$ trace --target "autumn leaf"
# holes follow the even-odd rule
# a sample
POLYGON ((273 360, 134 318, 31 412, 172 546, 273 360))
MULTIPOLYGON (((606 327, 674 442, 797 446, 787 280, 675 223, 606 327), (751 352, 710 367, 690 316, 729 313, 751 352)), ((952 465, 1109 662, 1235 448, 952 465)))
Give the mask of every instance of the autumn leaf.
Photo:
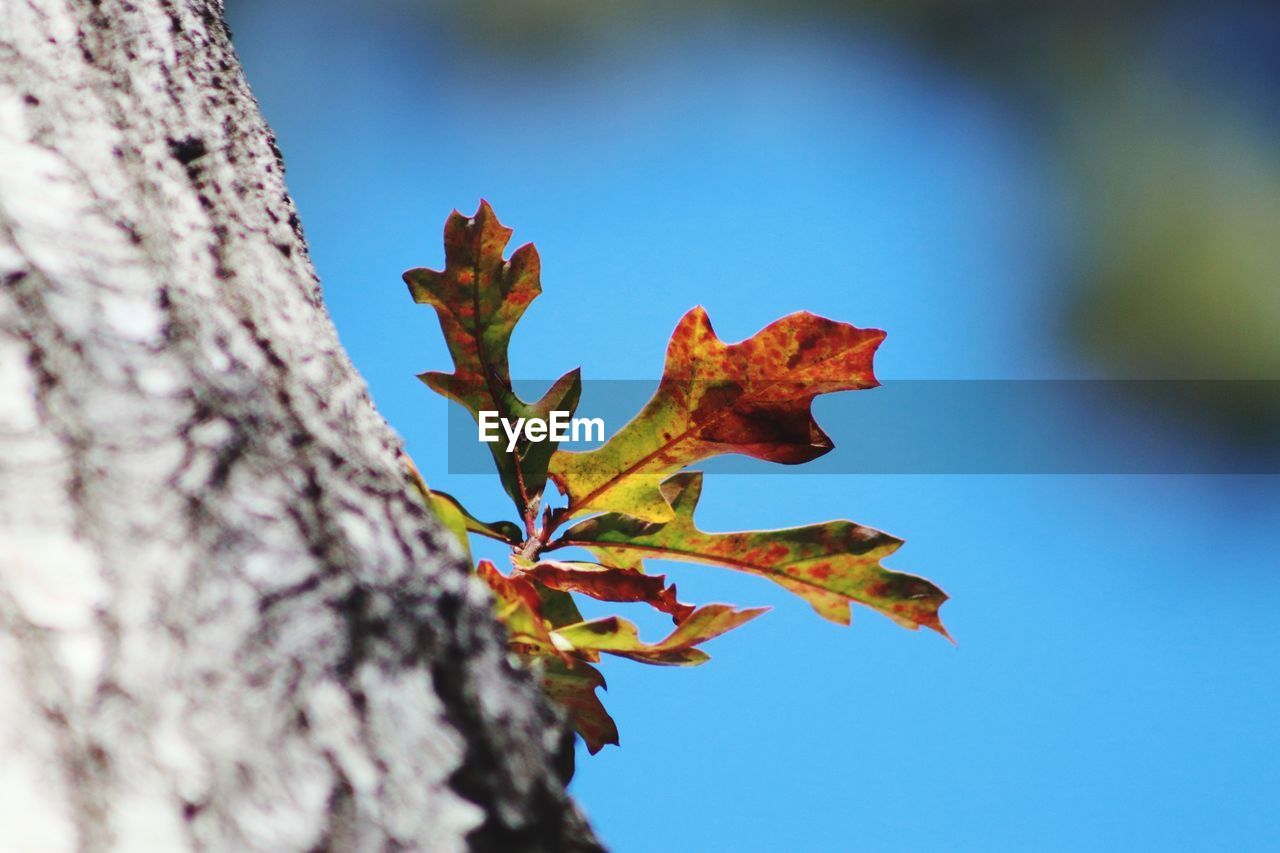
POLYGON ((465 532, 472 532, 517 547, 521 542, 523 534, 517 525, 509 521, 483 522, 479 520, 464 507, 457 499, 445 492, 428 490, 428 495, 433 507, 446 523, 452 527, 461 526, 465 532))
POLYGON ((542 686, 548 697, 566 709, 576 730, 582 737, 590 753, 595 754, 606 744, 619 744, 617 725, 604 708, 594 690, 606 687, 604 678, 598 670, 586 663, 575 661, 571 666, 563 661, 555 659, 547 659, 542 662, 542 686))
POLYGON ((518 575, 504 576, 488 559, 477 562, 476 572, 493 593, 496 601, 498 618, 508 630, 512 647, 530 654, 549 655, 563 655, 564 650, 558 646, 551 634, 541 611, 541 601, 538 590, 532 582, 518 575))
POLYGON ((675 585, 666 586, 664 575, 649 575, 635 569, 609 567, 593 563, 544 560, 523 571, 524 575, 530 577, 549 589, 584 594, 598 600, 616 602, 644 602, 669 615, 678 623, 684 620, 695 610, 694 606, 678 602, 675 585))
MULTIPOLYGON (((565 373, 537 403, 527 404, 512 389, 508 349, 515 326, 531 302, 541 293, 540 260, 533 244, 524 244, 505 261, 502 254, 513 232, 500 224, 488 203, 482 201, 475 215, 468 218, 455 210, 445 225, 445 270, 438 271, 422 268, 407 271, 403 276, 415 301, 435 307, 455 367, 453 374, 427 372, 418 377, 435 391, 464 405, 477 420, 481 411, 493 411, 514 423, 517 418, 547 418, 551 410, 574 412, 581 390, 580 371, 565 373)), ((507 452, 505 440, 488 444, 505 487, 523 517, 533 508, 545 487, 548 462, 557 445, 552 441, 529 442, 521 438, 512 452, 507 452)))
MULTIPOLYGON (((908 628, 928 627, 948 637, 937 613, 947 595, 923 578, 886 569, 880 562, 903 544, 893 536, 843 520, 779 530, 706 534, 693 523, 703 476, 684 467, 717 454, 736 453, 783 464, 801 464, 832 450, 832 442, 812 417, 811 404, 819 394, 875 387, 873 357, 885 334, 802 312, 788 315, 737 344, 720 341, 701 306, 685 314, 671 336, 659 387, 641 412, 598 449, 575 453, 559 450, 553 441, 531 441, 523 430, 510 450, 506 440, 489 444, 504 487, 518 508, 523 527, 508 521, 482 522, 450 495, 431 491, 410 459, 400 454, 407 481, 467 552, 472 533, 510 545, 512 572, 505 575, 486 559, 476 565, 477 574, 493 593, 496 615, 506 629, 510 649, 536 672, 548 697, 566 709, 592 754, 618 739, 618 730, 595 692, 606 684, 592 664, 608 654, 656 665, 689 666, 710 660, 701 645, 757 617, 768 608, 683 604, 664 576, 645 573, 644 559, 657 558, 721 565, 768 578, 805 599, 824 618, 848 625, 853 602, 878 610, 908 628), (654 643, 643 641, 635 624, 618 616, 584 621, 573 594, 604 601, 644 603, 671 616, 676 625, 668 636, 654 643), (590 552, 594 562, 550 560, 545 554, 570 545, 590 552), (540 507, 548 477, 568 499, 567 507, 540 507), (558 539, 554 531, 577 519, 558 539)), ((472 218, 454 211, 445 225, 445 270, 413 269, 403 275, 416 302, 435 307, 455 371, 419 375, 430 388, 464 405, 478 422, 481 412, 493 412, 507 422, 549 420, 552 412, 574 413, 582 391, 579 371, 564 374, 536 403, 525 403, 512 388, 508 350, 517 323, 541 291, 539 257, 531 244, 502 257, 511 235, 484 200, 472 218)), ((562 329, 555 345, 571 341, 573 329, 562 329)))
POLYGON ((599 515, 581 522, 567 530, 555 546, 582 546, 603 562, 635 565, 641 558, 650 557, 720 565, 769 578, 808 601, 821 616, 841 624, 849 624, 851 601, 873 608, 908 628, 928 627, 949 638, 937 612, 948 596, 932 583, 920 577, 885 569, 880 561, 900 548, 903 540, 849 521, 833 521, 788 529, 727 533, 704 533, 695 526, 693 514, 701 492, 701 472, 685 472, 671 477, 661 486, 676 518, 665 524, 648 523, 620 514, 599 515))
POLYGON ((569 516, 593 510, 619 513, 658 523, 673 518, 659 486, 669 475, 694 462, 717 454, 740 453, 759 459, 790 464, 806 462, 828 452, 834 445, 812 417, 809 404, 819 394, 877 386, 871 360, 885 333, 874 329, 862 329, 802 311, 782 318, 744 341, 727 345, 716 336, 705 310, 697 306, 682 318, 672 335, 659 388, 644 409, 601 447, 585 452, 557 451, 550 461, 550 476, 569 499, 569 516))
POLYGON ((603 652, 657 665, 699 665, 711 658, 696 646, 742 625, 770 609, 766 607, 737 609, 725 604, 710 604, 697 608, 675 628, 669 636, 654 644, 644 643, 640 638, 635 623, 614 616, 557 628, 552 634, 571 645, 576 653, 596 654, 603 652))

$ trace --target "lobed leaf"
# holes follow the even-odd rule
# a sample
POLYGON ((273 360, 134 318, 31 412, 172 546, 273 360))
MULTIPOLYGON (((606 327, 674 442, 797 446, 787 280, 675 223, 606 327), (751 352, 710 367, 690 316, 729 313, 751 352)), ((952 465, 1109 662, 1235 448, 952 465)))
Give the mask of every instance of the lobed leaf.
POLYGON ((697 608, 675 628, 669 636, 655 644, 644 643, 640 638, 635 624, 618 616, 584 622, 556 629, 553 635, 572 646, 575 652, 596 654, 603 652, 657 665, 699 665, 711 658, 696 646, 742 625, 767 611, 768 607, 739 609, 723 604, 711 604, 697 608))
MULTIPOLYGON (((449 494, 429 491, 410 459, 402 457, 409 481, 467 551, 471 532, 511 545, 513 572, 504 576, 490 561, 480 561, 475 571, 490 588, 513 650, 535 663, 548 696, 567 709, 591 753, 619 740, 617 728, 595 693, 605 678, 587 663, 606 653, 658 665, 697 665, 710 659, 698 646, 755 618, 769 608, 738 609, 722 603, 696 607, 678 601, 675 586, 643 571, 643 559, 653 557, 721 565, 764 576, 806 599, 822 616, 847 625, 853 601, 876 609, 908 628, 928 627, 948 637, 937 613, 947 595, 925 579, 883 568, 881 561, 903 543, 890 535, 843 520, 781 530, 705 534, 692 519, 701 490, 701 473, 678 473, 689 464, 718 454, 737 453, 785 464, 803 463, 830 451, 833 443, 814 420, 810 405, 818 394, 875 387, 873 357, 885 334, 801 312, 784 317, 743 341, 727 345, 716 336, 705 311, 699 306, 684 315, 671 336, 660 384, 645 408, 600 448, 582 453, 561 452, 551 441, 531 442, 521 436, 510 452, 505 439, 489 446, 502 480, 526 525, 480 521, 449 494), (617 617, 584 621, 570 592, 606 601, 646 603, 672 616, 677 626, 661 642, 645 643, 633 623, 617 617), (534 527, 548 476, 569 499, 567 508, 545 510, 542 529, 534 527), (563 546, 582 546, 600 562, 537 560, 539 551, 563 546), (605 513, 579 522, 547 546, 549 535, 562 521, 593 512, 605 513)), ((502 257, 511 235, 484 200, 471 218, 454 211, 445 225, 445 269, 413 269, 403 275, 416 302, 435 307, 454 365, 454 372, 419 375, 430 388, 464 405, 478 421, 481 411, 493 411, 509 422, 575 411, 582 388, 578 370, 564 374, 537 403, 526 403, 512 389, 508 351, 514 328, 540 290, 540 260, 532 244, 519 247, 507 261, 502 257)))
POLYGON ((727 345, 716 336, 705 310, 697 306, 683 317, 670 338, 661 384, 645 408, 601 447, 585 452, 557 451, 551 459, 549 475, 569 500, 569 515, 580 515, 590 510, 620 513, 651 522, 667 522, 674 516, 661 491, 661 483, 671 474, 696 461, 724 453, 739 453, 769 461, 797 465, 830 451, 832 443, 813 418, 809 407, 817 394, 874 387, 873 355, 884 335, 883 331, 859 328, 801 311, 783 318, 743 341, 727 345))
POLYGON ((564 650, 559 647, 550 633, 541 611, 541 600, 537 589, 532 582, 517 575, 505 576, 488 560, 480 560, 476 566, 476 573, 488 586, 493 593, 496 601, 498 618, 508 630, 512 646, 529 654, 548 655, 564 655, 564 650))
POLYGON ((666 586, 664 575, 649 575, 635 569, 610 567, 593 563, 544 560, 533 565, 523 572, 547 588, 568 593, 577 592, 602 601, 621 602, 643 602, 671 616, 676 623, 682 622, 695 610, 694 606, 678 602, 675 585, 666 586))
MULTIPOLYGON (((497 411, 502 418, 547 418, 551 410, 574 411, 581 391, 580 371, 565 373, 537 403, 527 404, 511 388, 508 348, 515 326, 531 302, 541 293, 540 260, 533 244, 524 244, 505 261, 502 254, 513 232, 500 224, 488 203, 482 200, 476 214, 468 218, 455 210, 445 224, 445 270, 439 271, 422 268, 408 270, 403 276, 416 303, 434 306, 454 364, 453 374, 430 372, 418 376, 433 390, 464 405, 477 420, 481 411, 497 411)), ((547 468, 555 442, 529 442, 521 438, 512 452, 507 452, 505 439, 489 445, 504 486, 523 517, 536 504, 545 486, 547 468)))
POLYGON ((672 477, 662 485, 664 498, 672 508, 674 520, 663 524, 648 523, 619 513, 597 516, 575 524, 554 544, 582 546, 603 562, 636 562, 645 556, 719 565, 766 577, 807 600, 821 616, 841 624, 849 624, 851 601, 876 609, 907 628, 927 627, 950 639, 937 612, 947 595, 926 579, 884 568, 879 561, 899 549, 903 541, 885 533, 844 520, 785 529, 728 533, 705 533, 697 528, 692 517, 701 491, 701 472, 685 472, 672 477))
POLYGON ((619 744, 617 726, 600 701, 595 691, 597 687, 606 688, 603 674, 588 664, 577 660, 571 665, 556 659, 547 659, 542 665, 542 686, 548 697, 566 709, 577 732, 581 735, 591 754, 595 754, 606 744, 619 744))

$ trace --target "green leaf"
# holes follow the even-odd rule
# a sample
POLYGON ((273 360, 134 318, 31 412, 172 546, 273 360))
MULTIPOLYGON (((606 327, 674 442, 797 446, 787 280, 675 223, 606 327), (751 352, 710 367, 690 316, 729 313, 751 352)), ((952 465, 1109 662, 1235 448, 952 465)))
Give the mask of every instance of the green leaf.
POLYGON ((603 566, 595 563, 544 560, 522 571, 548 589, 585 594, 598 600, 616 602, 643 602, 671 616, 676 623, 682 622, 695 610, 694 606, 678 602, 675 585, 666 586, 664 575, 648 575, 636 569, 603 566))
POLYGON ((902 541, 885 533, 847 521, 834 521, 787 529, 726 533, 706 533, 697 529, 692 516, 701 492, 701 472, 687 472, 673 476, 663 484, 663 493, 676 518, 670 522, 657 525, 619 514, 600 515, 574 525, 554 545, 582 546, 604 562, 632 562, 648 557, 719 565, 766 577, 807 600, 820 615, 840 624, 850 623, 850 602, 856 602, 880 611, 907 628, 928 627, 949 638, 937 612, 947 595, 926 579, 886 569, 879 562, 902 546, 902 541))
MULTIPOLYGON (((580 371, 567 372, 537 403, 527 404, 513 392, 507 351, 515 326, 531 302, 541 293, 539 256, 532 244, 524 244, 505 261, 502 254, 513 232, 500 224, 488 203, 482 200, 476 214, 468 218, 455 210, 445 224, 445 268, 442 272, 418 267, 403 274, 415 302, 434 306, 455 365, 453 374, 430 372, 418 376, 433 390, 464 405, 477 420, 481 411, 495 411, 513 423, 518 418, 547 418, 552 410, 574 412, 581 392, 580 371)), ((510 453, 505 438, 489 445, 505 488, 523 516, 535 511, 545 485, 548 462, 557 445, 552 441, 528 442, 522 437, 510 453)))
POLYGON ((452 518, 454 524, 460 523, 464 531, 474 533, 515 546, 520 546, 524 534, 518 525, 509 521, 482 522, 473 515, 455 498, 447 493, 438 491, 428 491, 429 497, 438 514, 449 524, 452 518))
POLYGON ((744 341, 727 345, 716 336, 705 310, 697 306, 682 318, 672 335, 659 388, 644 409, 601 447, 581 453, 558 451, 551 460, 550 475, 569 500, 569 516, 593 510, 620 513, 658 523, 673 518, 659 486, 669 475, 698 460, 725 453, 739 453, 765 460, 795 465, 827 453, 834 445, 813 419, 809 406, 817 394, 876 387, 871 360, 885 333, 874 329, 862 329, 802 311, 782 318, 744 341))
POLYGON ((545 659, 542 664, 542 685, 548 697, 566 709, 576 730, 583 738, 591 754, 595 754, 606 744, 619 744, 617 725, 604 708, 595 691, 597 687, 606 687, 604 678, 595 668, 584 662, 576 661, 571 666, 558 659, 545 659))
POLYGON ((471 559, 470 541, 467 534, 469 521, 481 525, 462 506, 457 500, 443 493, 433 493, 427 486, 415 464, 407 454, 401 451, 399 457, 402 466, 409 483, 443 525, 455 538, 467 559, 471 559))
POLYGON ((466 518, 460 504, 450 499, 442 493, 435 493, 427 492, 427 498, 431 508, 443 525, 454 537, 460 546, 466 559, 470 562, 471 556, 470 545, 466 518))
POLYGON ((766 607, 738 609, 725 604, 708 604, 696 609, 676 627, 670 635, 656 644, 643 643, 633 622, 614 616, 555 629, 553 635, 570 644, 575 652, 595 654, 603 652, 657 665, 699 665, 711 658, 696 646, 742 625, 770 609, 766 607))

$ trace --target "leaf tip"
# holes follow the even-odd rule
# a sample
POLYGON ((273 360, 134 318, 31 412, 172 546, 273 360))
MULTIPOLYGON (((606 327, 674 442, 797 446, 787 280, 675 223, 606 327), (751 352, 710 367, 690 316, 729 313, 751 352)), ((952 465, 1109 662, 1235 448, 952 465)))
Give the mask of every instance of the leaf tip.
POLYGON ((939 634, 949 642, 954 648, 958 648, 958 643, 935 613, 933 621, 925 626, 939 634))

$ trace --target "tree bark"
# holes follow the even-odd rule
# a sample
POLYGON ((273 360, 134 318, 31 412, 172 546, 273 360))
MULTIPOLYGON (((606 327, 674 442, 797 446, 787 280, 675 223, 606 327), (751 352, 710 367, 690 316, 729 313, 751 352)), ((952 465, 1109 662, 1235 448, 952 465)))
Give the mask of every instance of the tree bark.
POLYGON ((487 597, 403 479, 399 441, 374 409, 330 324, 283 175, 280 155, 241 74, 217 0, 0 0, 0 850, 320 850, 591 849, 596 846, 553 767, 567 735, 529 677, 510 665, 487 597))

